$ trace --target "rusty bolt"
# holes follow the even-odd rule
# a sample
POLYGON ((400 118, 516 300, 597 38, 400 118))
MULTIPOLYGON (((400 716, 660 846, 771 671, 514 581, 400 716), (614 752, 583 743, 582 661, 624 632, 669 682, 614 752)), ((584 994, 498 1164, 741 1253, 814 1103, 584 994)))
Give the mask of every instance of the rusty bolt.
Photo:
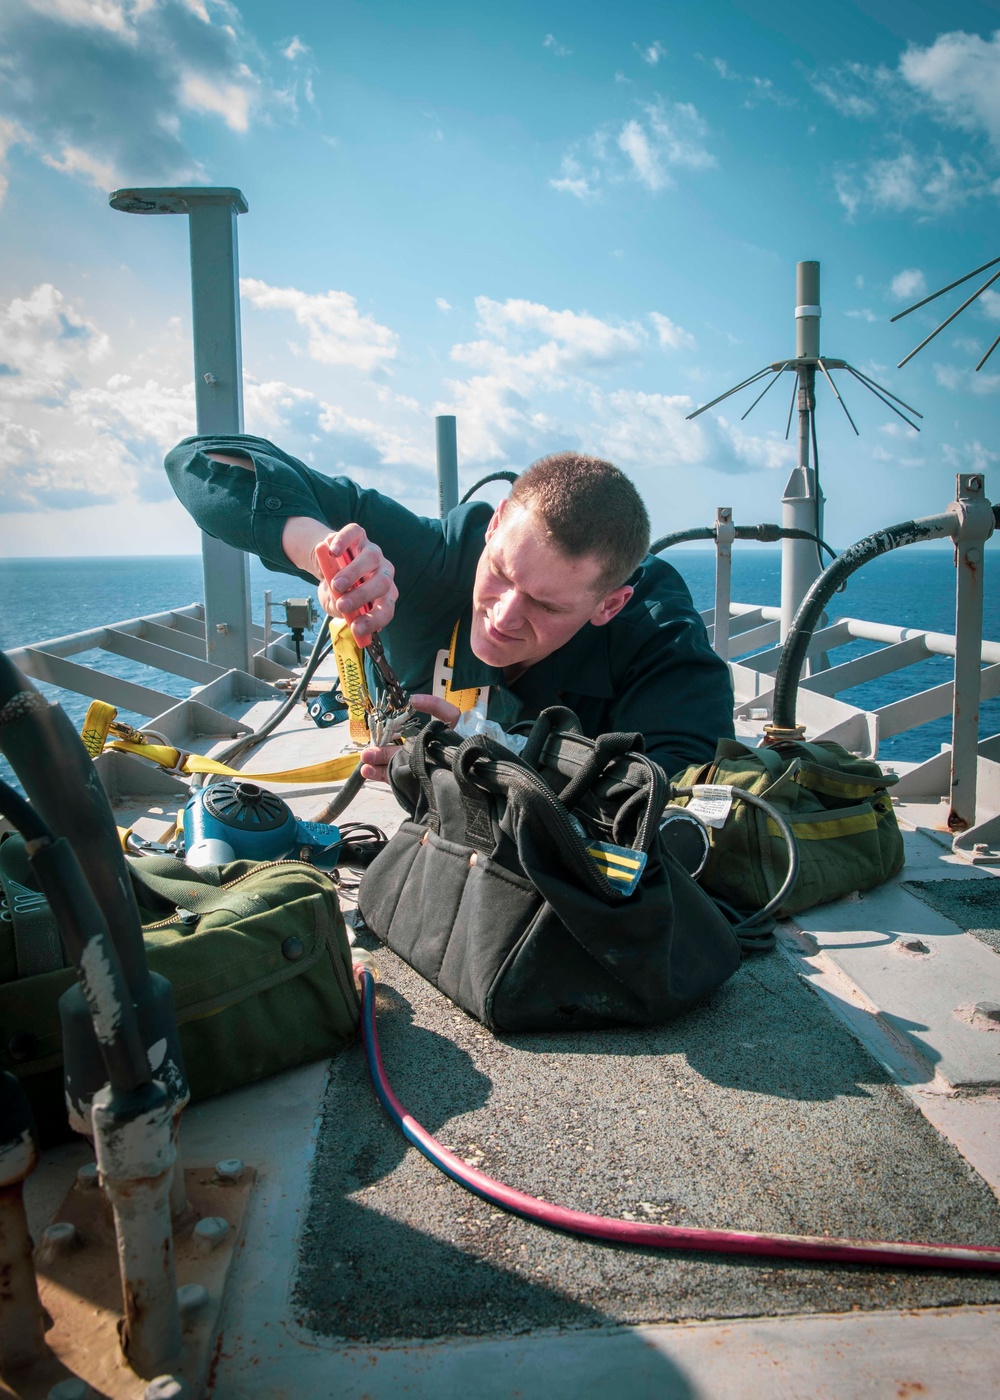
POLYGON ((915 937, 903 937, 898 940, 898 946, 902 949, 908 952, 918 954, 927 954, 931 951, 929 947, 922 939, 915 937))
POLYGON ((64 1256, 74 1251, 81 1243, 76 1227, 71 1222, 59 1221, 52 1224, 44 1229, 38 1251, 40 1259, 47 1261, 64 1256))
POLYGON ((192 1233, 192 1242, 201 1254, 209 1254, 225 1241, 229 1233, 229 1224, 224 1218, 216 1216, 203 1218, 196 1224, 192 1233))
POLYGON ((208 1290, 204 1285, 195 1283, 183 1285, 177 1289, 177 1301, 182 1323, 188 1323, 208 1304, 209 1298, 208 1290))
POLYGON ((94 1188, 99 1185, 99 1172, 96 1163, 87 1163, 80 1168, 77 1173, 77 1183, 80 1188, 85 1190, 94 1188))
POLYGON ((85 1380, 74 1377, 59 1382, 50 1388, 48 1393, 47 1400, 92 1400, 93 1392, 85 1380))
POLYGON ((144 1400, 188 1400, 190 1392, 184 1381, 174 1376, 166 1375, 156 1378, 148 1383, 144 1390, 144 1400))
POLYGON ((216 1175, 221 1181, 234 1184, 239 1182, 243 1177, 245 1170, 244 1162, 238 1157, 217 1162, 215 1167, 216 1175))

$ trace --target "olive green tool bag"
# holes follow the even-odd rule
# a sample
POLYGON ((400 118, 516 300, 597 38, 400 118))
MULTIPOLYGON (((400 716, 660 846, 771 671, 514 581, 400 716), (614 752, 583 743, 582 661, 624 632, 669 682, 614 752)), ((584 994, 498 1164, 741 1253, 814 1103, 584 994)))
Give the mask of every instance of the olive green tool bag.
MULTIPOLYGON (((898 780, 895 775, 884 774, 876 762, 857 758, 833 741, 789 741, 752 749, 736 741, 722 739, 712 762, 683 770, 672 778, 674 786, 723 785, 746 789, 774 805, 788 821, 799 845, 800 875, 778 916, 782 918, 856 891, 872 889, 900 871, 904 862, 903 841, 887 789, 898 780)), ((789 864, 785 844, 773 822, 758 809, 736 801, 726 813, 724 797, 707 794, 704 799, 675 798, 677 805, 690 805, 709 825, 711 851, 699 881, 706 890, 742 911, 761 909, 778 890, 789 864)))
MULTIPOLYGON (((128 859, 142 916, 149 967, 171 981, 187 1076, 194 1101, 331 1054, 353 1038, 359 1015, 349 944, 335 886, 329 875, 309 864, 291 860, 262 863, 242 861, 194 870, 169 855, 128 859)), ((34 887, 20 837, 13 833, 0 846, 0 1067, 16 1073, 41 1119, 51 1120, 52 1104, 62 1100, 61 1043, 58 998, 76 980, 73 968, 62 966, 62 951, 46 918, 48 906, 34 887), (39 946, 44 947, 51 971, 39 970, 39 946)))

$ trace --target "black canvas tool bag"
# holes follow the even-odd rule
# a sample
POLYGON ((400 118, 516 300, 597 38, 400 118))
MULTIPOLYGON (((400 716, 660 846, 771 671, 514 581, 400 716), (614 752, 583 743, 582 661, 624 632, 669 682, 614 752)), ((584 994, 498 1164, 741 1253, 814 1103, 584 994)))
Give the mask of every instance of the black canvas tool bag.
POLYGON ((638 734, 606 734, 594 741, 584 737, 572 712, 556 706, 540 715, 520 756, 483 735, 462 739, 434 720, 394 758, 389 774, 398 797, 412 814, 365 873, 358 902, 364 920, 379 938, 457 1004, 493 1029, 507 1031, 594 1028, 619 1024, 652 1024, 668 1020, 724 982, 740 964, 740 949, 725 917, 660 843, 659 825, 667 794, 666 776, 642 752, 638 734))

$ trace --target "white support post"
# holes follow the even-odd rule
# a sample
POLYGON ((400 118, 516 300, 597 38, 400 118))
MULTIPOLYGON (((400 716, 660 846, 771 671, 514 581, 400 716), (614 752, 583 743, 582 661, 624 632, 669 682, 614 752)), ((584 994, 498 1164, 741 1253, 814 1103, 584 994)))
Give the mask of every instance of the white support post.
POLYGON ((731 507, 718 507, 716 512, 715 531, 716 553, 715 602, 713 638, 713 647, 722 660, 729 660, 732 546, 735 535, 731 507))
POLYGON ((949 814, 947 828, 958 836, 976 823, 979 713, 981 686, 984 551, 983 545, 994 529, 992 510, 985 496, 982 475, 961 473, 957 476, 956 501, 949 511, 958 516, 959 526, 955 534, 956 604, 955 666, 949 814))

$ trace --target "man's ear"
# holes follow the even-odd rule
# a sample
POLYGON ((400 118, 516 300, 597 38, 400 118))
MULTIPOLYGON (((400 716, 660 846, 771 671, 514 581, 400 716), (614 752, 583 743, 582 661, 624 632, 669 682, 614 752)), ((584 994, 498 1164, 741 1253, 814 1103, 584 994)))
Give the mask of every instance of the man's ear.
POLYGON ((589 619, 590 623, 595 626, 607 625, 622 609, 634 593, 634 588, 626 583, 605 596, 589 619))
POLYGON ((500 525, 507 502, 506 499, 500 501, 494 511, 485 533, 485 540, 490 540, 500 525))

